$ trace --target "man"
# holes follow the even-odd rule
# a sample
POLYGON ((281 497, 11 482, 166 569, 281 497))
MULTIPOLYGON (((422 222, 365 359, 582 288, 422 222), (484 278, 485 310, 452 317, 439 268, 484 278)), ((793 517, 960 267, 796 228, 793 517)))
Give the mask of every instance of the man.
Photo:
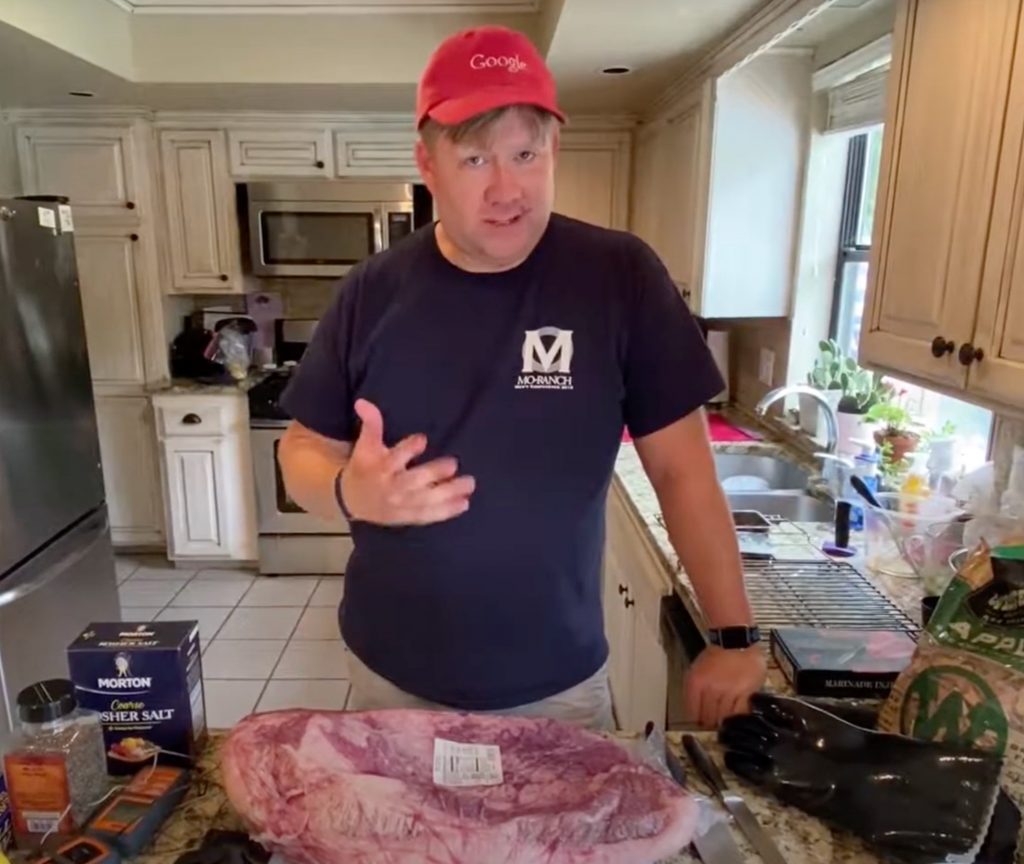
POLYGON ((606 496, 623 427, 627 426, 662 507, 670 537, 697 591, 707 622, 727 645, 704 650, 687 678, 688 703, 694 718, 708 726, 746 708, 748 696, 763 684, 765 667, 745 594, 733 524, 715 473, 701 405, 723 385, 700 333, 659 259, 639 238, 551 214, 561 113, 552 77, 528 39, 513 31, 485 26, 450 36, 434 53, 418 87, 416 161, 437 207, 438 221, 352 270, 320 325, 283 400, 294 421, 281 442, 280 461, 291 497, 312 513, 349 516, 354 542, 339 621, 352 655, 352 708, 433 707, 543 715, 602 729, 612 725, 600 583, 606 496))

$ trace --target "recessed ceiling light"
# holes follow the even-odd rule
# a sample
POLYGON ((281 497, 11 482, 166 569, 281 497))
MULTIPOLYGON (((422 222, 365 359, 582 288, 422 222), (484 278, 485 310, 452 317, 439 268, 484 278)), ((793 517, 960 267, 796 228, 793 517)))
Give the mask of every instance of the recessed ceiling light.
POLYGON ((86 98, 93 98, 95 95, 95 93, 91 91, 81 90, 73 90, 69 91, 69 95, 77 97, 86 98))
POLYGON ((601 69, 602 74, 615 76, 618 75, 625 75, 629 74, 633 71, 631 67, 623 65, 611 65, 613 66, 608 66, 601 69))

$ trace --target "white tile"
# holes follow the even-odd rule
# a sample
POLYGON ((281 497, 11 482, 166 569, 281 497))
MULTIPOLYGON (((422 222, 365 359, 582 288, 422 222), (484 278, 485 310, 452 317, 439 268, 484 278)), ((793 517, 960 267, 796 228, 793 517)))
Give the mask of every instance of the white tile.
POLYGON ((230 607, 176 607, 172 606, 165 609, 157 616, 156 620, 163 621, 184 621, 193 620, 198 622, 200 643, 206 647, 212 641, 227 618, 231 611, 230 607))
POLYGON ((254 570, 246 569, 214 568, 216 569, 205 569, 198 572, 195 578, 199 580, 233 581, 238 580, 250 580, 257 575, 254 570))
POLYGON ((317 579, 285 577, 266 577, 256 579, 240 603, 244 607, 271 607, 278 606, 285 607, 294 606, 305 607, 318 583, 317 579))
POLYGON ((332 641, 293 641, 288 644, 273 674, 273 679, 348 679, 348 651, 340 640, 332 641))
POLYGON ((178 568, 167 562, 153 564, 144 562, 130 577, 130 581, 165 580, 172 580, 184 583, 190 580, 195 574, 195 570, 187 568, 178 568))
POLYGON ((295 631, 293 638, 301 640, 337 640, 340 636, 340 631, 337 608, 331 607, 314 607, 310 606, 304 612, 295 631))
POLYGON ((194 580, 185 586, 174 600, 173 606, 208 607, 234 607, 248 590, 251 580, 235 580, 228 582, 222 582, 194 580))
POLYGON ((213 641, 205 652, 203 659, 203 675, 218 679, 256 679, 265 681, 271 674, 286 645, 286 640, 228 640, 220 638, 213 641))
POLYGON ((122 606, 120 620, 123 622, 147 622, 156 619, 162 607, 138 607, 122 606))
POLYGON ((264 686, 265 681, 220 680, 204 679, 204 685, 208 727, 212 729, 229 729, 254 710, 264 686))
POLYGON ((118 587, 121 605, 129 607, 136 606, 162 607, 168 604, 182 588, 182 583, 171 580, 146 580, 137 582, 130 580, 118 587))
POLYGON ((342 599, 344 587, 344 579, 340 577, 322 578, 313 594, 309 605, 316 607, 333 607, 336 611, 342 599))
POLYGON ((343 710, 346 704, 350 687, 349 682, 337 680, 312 680, 294 681, 272 680, 267 685, 258 707, 258 711, 269 711, 293 708, 305 708, 323 710, 343 710))
POLYGON ((225 639, 286 639, 290 637, 301 614, 302 610, 298 607, 240 608, 234 610, 218 634, 218 638, 225 639))
POLYGON ((115 558, 115 567, 118 584, 123 582, 130 577, 133 572, 140 566, 140 560, 128 557, 119 556, 115 558))

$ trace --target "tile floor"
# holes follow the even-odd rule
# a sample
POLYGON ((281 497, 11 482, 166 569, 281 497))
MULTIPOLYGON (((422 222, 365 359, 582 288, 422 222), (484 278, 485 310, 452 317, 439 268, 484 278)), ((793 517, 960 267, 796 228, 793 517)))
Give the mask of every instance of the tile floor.
POLYGON ((200 627, 208 723, 211 728, 227 728, 252 711, 292 707, 344 709, 349 695, 347 652, 338 630, 337 609, 343 590, 342 577, 263 577, 250 571, 222 569, 183 570, 158 557, 122 556, 116 560, 123 620, 197 620, 200 627))

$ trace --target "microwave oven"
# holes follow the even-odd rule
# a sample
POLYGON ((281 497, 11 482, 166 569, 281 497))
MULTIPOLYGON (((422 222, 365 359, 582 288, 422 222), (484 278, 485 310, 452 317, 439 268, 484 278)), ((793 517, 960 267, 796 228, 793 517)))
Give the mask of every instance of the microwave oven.
POLYGON ((246 185, 249 271, 253 276, 330 278, 342 276, 363 259, 387 248, 418 228, 414 207, 414 183, 337 181, 251 183, 246 185))

